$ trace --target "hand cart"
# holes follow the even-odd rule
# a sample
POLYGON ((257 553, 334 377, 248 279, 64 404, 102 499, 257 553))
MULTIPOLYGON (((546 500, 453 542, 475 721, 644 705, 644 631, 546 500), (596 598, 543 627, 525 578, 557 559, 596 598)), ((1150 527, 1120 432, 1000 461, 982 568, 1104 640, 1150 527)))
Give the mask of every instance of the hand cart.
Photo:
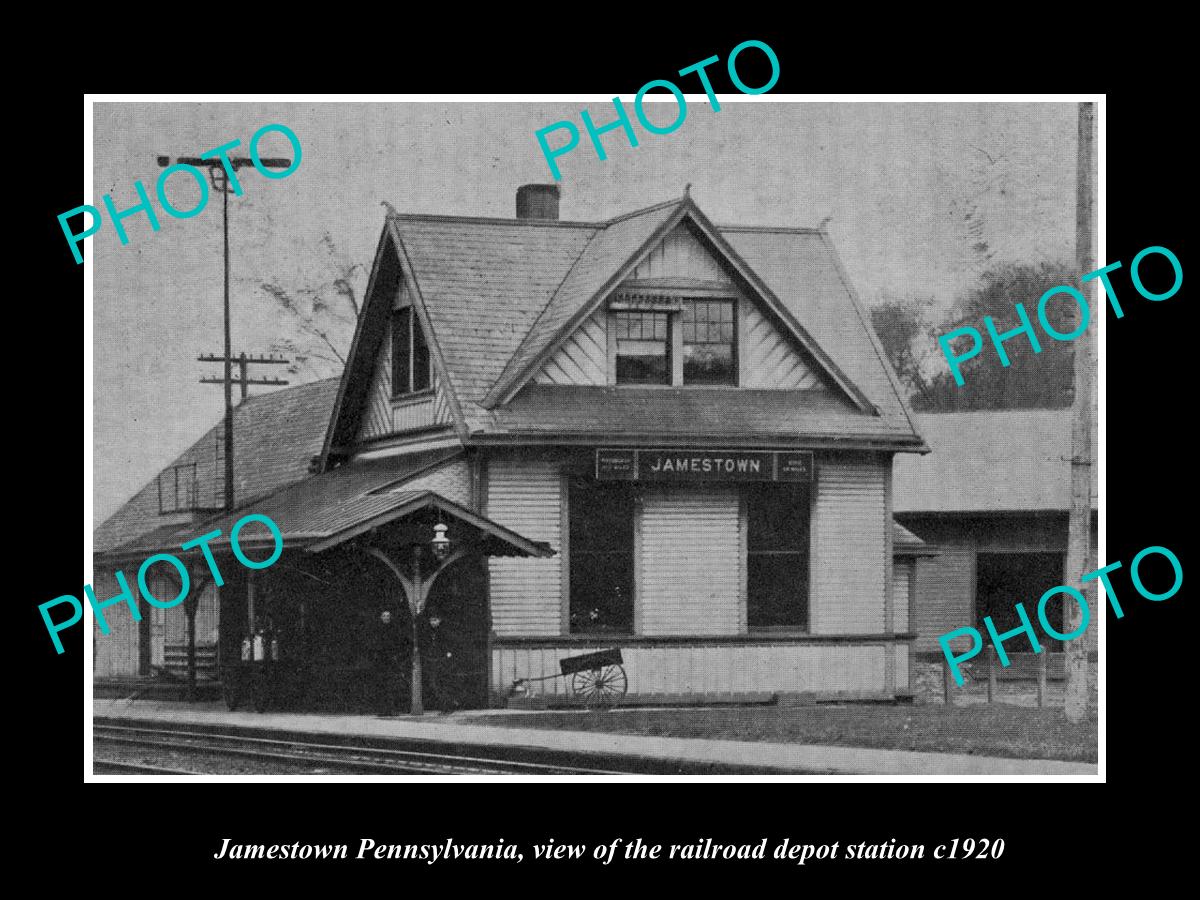
POLYGON ((571 692, 590 708, 607 708, 617 704, 627 691, 628 685, 620 647, 560 660, 560 673, 539 677, 514 680, 512 691, 519 692, 522 685, 571 675, 571 692))

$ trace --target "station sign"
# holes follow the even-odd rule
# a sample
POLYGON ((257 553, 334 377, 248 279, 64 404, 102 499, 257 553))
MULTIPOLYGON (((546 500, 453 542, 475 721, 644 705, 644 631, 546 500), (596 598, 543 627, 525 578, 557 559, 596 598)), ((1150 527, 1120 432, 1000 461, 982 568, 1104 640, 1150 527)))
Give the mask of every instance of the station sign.
POLYGON ((814 467, 812 451, 768 451, 706 450, 692 449, 597 449, 595 461, 596 478, 600 480, 798 482, 809 482, 813 480, 814 467))

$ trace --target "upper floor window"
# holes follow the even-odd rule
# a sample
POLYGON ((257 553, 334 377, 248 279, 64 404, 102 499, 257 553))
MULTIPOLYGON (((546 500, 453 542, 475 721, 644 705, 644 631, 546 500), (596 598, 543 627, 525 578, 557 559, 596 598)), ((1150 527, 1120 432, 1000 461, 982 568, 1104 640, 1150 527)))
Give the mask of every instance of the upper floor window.
POLYGON ((419 321, 414 314, 413 306, 394 311, 392 321, 392 389, 393 397, 428 390, 432 384, 432 368, 429 347, 419 321))
POLYGON ((621 384, 671 384, 672 378, 668 314, 663 312, 614 312, 614 335, 616 342, 616 383, 621 384))
POLYGON ((734 306, 731 300, 697 300, 685 300, 681 313, 684 384, 737 384, 735 349, 734 306))
POLYGON ((733 299, 686 298, 655 296, 633 300, 621 296, 610 310, 611 338, 615 344, 615 371, 611 374, 616 384, 707 385, 738 385, 736 307, 733 299), (630 309, 633 303, 650 305, 651 309, 630 309))

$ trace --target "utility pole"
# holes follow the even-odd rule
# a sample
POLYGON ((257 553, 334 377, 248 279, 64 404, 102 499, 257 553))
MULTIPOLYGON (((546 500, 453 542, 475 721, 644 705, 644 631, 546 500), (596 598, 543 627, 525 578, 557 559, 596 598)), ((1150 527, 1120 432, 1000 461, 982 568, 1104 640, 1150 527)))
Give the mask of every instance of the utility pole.
MULTIPOLYGON (((214 187, 222 193, 223 201, 224 291, 224 355, 225 416, 224 421, 225 467, 224 503, 227 510, 234 508, 234 457, 233 442, 232 365, 234 361, 232 353, 230 301, 230 268, 228 202, 230 188, 227 175, 220 158, 180 157, 174 160, 174 164, 186 164, 202 169, 207 168, 214 187)), ((270 168, 290 168, 292 161, 286 158, 259 158, 258 166, 270 168)), ((228 163, 234 171, 255 165, 255 161, 249 157, 228 157, 228 163)), ((160 167, 166 167, 173 164, 169 156, 160 156, 156 158, 160 167)))
MULTIPOLYGON (((232 379, 233 383, 240 385, 241 391, 241 401, 246 401, 248 394, 248 385, 259 385, 284 386, 289 384, 287 380, 262 378, 254 379, 250 378, 248 372, 248 364, 287 364, 291 361, 281 356, 277 357, 272 354, 267 356, 248 356, 243 351, 237 357, 233 357, 232 362, 236 362, 239 367, 239 376, 232 379)), ((226 362, 226 357, 213 354, 208 354, 197 357, 198 362, 226 362)), ((216 378, 202 377, 200 383, 219 384, 225 383, 225 378, 216 378)))
MULTIPOLYGON (((228 208, 229 185, 227 175, 220 158, 204 159, 197 157, 179 157, 174 163, 190 165, 200 169, 208 168, 211 184, 222 193, 223 201, 224 299, 224 392, 225 398, 224 434, 225 456, 224 489, 224 504, 226 511, 234 508, 234 454, 233 450, 232 357, 230 301, 230 270, 228 208)), ((195 619, 198 609, 198 589, 185 598, 184 608, 187 621, 189 701, 196 701, 195 619)), ((270 158, 257 160, 258 167, 289 168, 292 160, 284 158, 270 158)), ((257 164, 249 157, 228 158, 228 163, 234 171, 257 164)), ((169 156, 157 156, 159 167, 167 167, 173 164, 169 156)), ((245 397, 245 367, 243 363, 243 397, 245 397)))
MULTIPOLYGON (((1104 303, 1089 302, 1096 319, 1074 344, 1074 398, 1072 416, 1071 495, 1065 583, 1079 586, 1091 609, 1098 609, 1089 596, 1095 594, 1093 582, 1082 582, 1082 575, 1094 569, 1091 523, 1092 492, 1094 469, 1093 427, 1094 423, 1095 337, 1104 313, 1104 303)), ((1095 270, 1094 200, 1095 170, 1095 105, 1085 102, 1078 105, 1078 133, 1076 223, 1076 265, 1081 276, 1095 270)), ((1065 711, 1068 721, 1079 722, 1086 716, 1090 694, 1087 640, 1071 640, 1065 644, 1065 711)), ((1064 633, 1069 634, 1077 630, 1082 620, 1082 612, 1076 603, 1065 601, 1064 633)), ((1082 286, 1085 296, 1094 292, 1085 282, 1082 286)), ((1095 614, 1098 620, 1091 627, 1099 629, 1100 608, 1095 614)))

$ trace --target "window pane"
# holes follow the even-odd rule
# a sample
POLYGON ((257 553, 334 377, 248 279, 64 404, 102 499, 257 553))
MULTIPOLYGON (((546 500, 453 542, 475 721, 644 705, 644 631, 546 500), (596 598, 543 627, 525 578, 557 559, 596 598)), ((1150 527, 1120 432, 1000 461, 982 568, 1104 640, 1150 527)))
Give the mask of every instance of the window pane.
POLYGON ((800 484, 766 484, 747 487, 748 554, 747 567, 748 624, 751 628, 784 627, 808 630, 808 558, 810 507, 809 486, 800 484))
POLYGON ((597 482, 590 479, 571 479, 568 500, 569 511, 570 627, 571 633, 586 632, 632 633, 633 620, 633 535, 634 493, 630 485, 597 482))
POLYGON ((670 384, 671 376, 668 349, 668 316, 663 313, 636 313, 623 312, 615 314, 615 333, 617 337, 616 360, 616 382, 622 384, 670 384))
POLYGON ((804 554, 750 555, 748 562, 748 624, 750 628, 789 627, 804 630, 808 629, 807 574, 807 558, 804 554))
POLYGON ((410 393, 410 357, 409 334, 411 307, 395 311, 392 320, 392 395, 410 393))
POLYGON ((429 348, 422 330, 419 320, 414 320, 412 324, 413 342, 413 382, 412 391, 418 391, 428 389, 431 383, 431 372, 429 348))
POLYGON ((736 384, 734 313, 733 300, 691 300, 684 303, 682 316, 683 374, 685 384, 736 384))
POLYGON ((785 550, 806 552, 808 547, 809 504, 808 485, 773 483, 749 488, 747 498, 749 551, 780 551, 785 550))

